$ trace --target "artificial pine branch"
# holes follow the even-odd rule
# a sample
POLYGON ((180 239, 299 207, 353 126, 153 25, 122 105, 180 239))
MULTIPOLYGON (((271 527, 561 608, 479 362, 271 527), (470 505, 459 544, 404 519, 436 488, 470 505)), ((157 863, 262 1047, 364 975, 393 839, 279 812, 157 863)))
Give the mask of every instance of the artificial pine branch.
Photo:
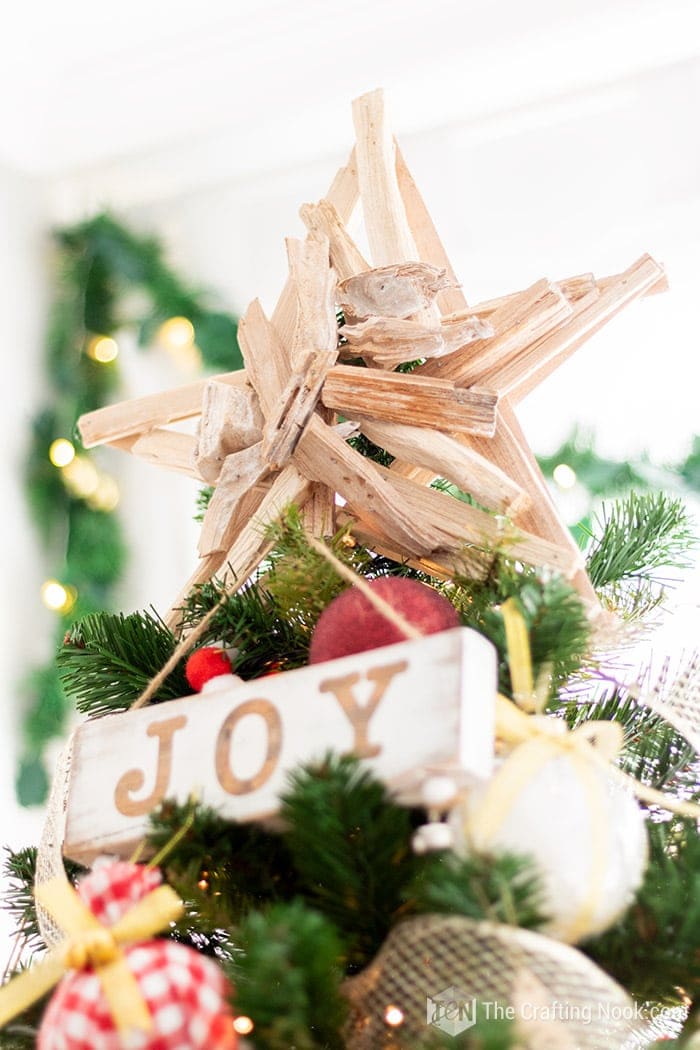
POLYGON ((340 990, 343 971, 341 946, 332 924, 322 915, 308 907, 300 900, 274 905, 264 912, 252 911, 235 932, 235 940, 241 951, 226 968, 235 987, 233 1005, 236 1012, 254 1020, 254 1044, 257 1050, 341 1050, 345 1046, 341 1033, 347 1007, 340 990))
MULTIPOLYGON (((687 773, 690 768, 693 775, 693 784, 697 784, 696 752, 692 745, 662 717, 640 703, 622 686, 615 686, 592 700, 569 700, 559 708, 572 730, 589 721, 616 721, 624 729, 624 744, 620 757, 620 765, 630 776, 655 789, 673 793, 686 786, 687 773)), ((689 797, 686 791, 683 797, 689 797)))
POLYGON ((291 786, 282 797, 281 815, 287 826, 285 835, 299 878, 300 887, 310 903, 335 923, 347 949, 348 965, 351 972, 366 964, 376 953, 392 925, 406 912, 405 890, 417 870, 418 861, 411 851, 412 826, 409 813, 394 803, 385 787, 353 757, 335 757, 329 755, 320 763, 302 768, 290 775, 291 786))
POLYGON ((224 646, 232 652, 232 670, 245 680, 257 678, 273 672, 288 670, 307 664, 310 636, 307 625, 298 617, 286 615, 276 600, 267 589, 267 578, 254 580, 243 589, 226 597, 226 584, 214 579, 194 588, 188 596, 182 611, 182 624, 185 629, 193 627, 215 606, 220 605, 200 643, 204 645, 216 642, 224 646))
POLYGON ((604 505, 601 516, 597 521, 586 556, 588 573, 594 586, 620 612, 636 616, 653 608, 662 596, 663 584, 670 582, 660 574, 659 569, 686 569, 690 565, 689 554, 696 542, 690 524, 688 513, 681 500, 671 498, 663 493, 631 493, 625 499, 611 505, 604 505))
MULTIPOLYGON (((79 710, 94 716, 127 709, 135 701, 151 679, 163 666, 175 648, 176 640, 171 631, 156 617, 141 611, 129 615, 98 613, 85 617, 71 628, 58 654, 57 661, 60 679, 67 694, 74 699, 79 710)), ((180 663, 156 693, 153 703, 188 695, 191 691, 184 675, 184 662, 180 663)))
POLYGON ((200 805, 190 806, 166 800, 150 817, 149 844, 156 853, 169 844, 176 833, 192 818, 186 833, 168 853, 163 865, 168 880, 186 902, 187 912, 186 922, 180 924, 180 931, 192 926, 207 934, 216 928, 230 928, 252 909, 269 902, 289 899, 295 894, 296 884, 292 861, 284 839, 253 823, 240 824, 221 818, 213 809, 200 805))
POLYGON ((498 606, 509 597, 516 598, 529 632, 534 678, 547 665, 551 682, 550 696, 554 696, 560 686, 582 667, 589 650, 590 626, 584 607, 577 593, 559 576, 544 576, 534 569, 520 566, 499 556, 494 562, 487 578, 480 582, 461 578, 456 581, 458 588, 449 594, 460 613, 462 623, 484 634, 496 647, 499 657, 499 688, 507 695, 511 695, 510 674, 508 664, 504 621, 498 606))
POLYGON ((448 851, 430 857, 409 888, 408 897, 412 909, 419 913, 443 913, 463 916, 476 920, 487 920, 536 930, 547 920, 542 910, 543 890, 540 877, 529 858, 511 854, 458 856, 448 851))
MULTIPOLYGON (((22 952, 30 953, 44 949, 45 945, 40 932, 33 892, 36 875, 37 847, 24 847, 15 852, 6 847, 6 853, 2 873, 7 885, 3 898, 2 908, 11 915, 17 933, 21 935, 23 943, 22 952)), ((85 869, 72 861, 64 860, 65 872, 70 881, 75 882, 85 869)))

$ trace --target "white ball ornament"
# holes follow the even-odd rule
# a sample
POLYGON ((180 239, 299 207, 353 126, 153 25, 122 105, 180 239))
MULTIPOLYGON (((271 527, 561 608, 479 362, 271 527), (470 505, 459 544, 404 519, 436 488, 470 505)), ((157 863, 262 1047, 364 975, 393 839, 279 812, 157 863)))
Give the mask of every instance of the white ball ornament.
POLYGON ((531 855, 544 882, 543 912, 550 918, 542 932, 570 944, 605 930, 618 919, 630 903, 641 882, 647 862, 648 846, 644 816, 633 795, 601 765, 583 751, 554 746, 537 739, 520 745, 505 759, 490 782, 471 791, 452 821, 459 820, 465 848, 483 852, 509 852, 531 855))
POLYGON ((449 824, 441 822, 432 822, 419 827, 413 835, 412 844, 413 849, 416 854, 424 854, 428 852, 450 849, 454 846, 455 837, 453 829, 449 824))

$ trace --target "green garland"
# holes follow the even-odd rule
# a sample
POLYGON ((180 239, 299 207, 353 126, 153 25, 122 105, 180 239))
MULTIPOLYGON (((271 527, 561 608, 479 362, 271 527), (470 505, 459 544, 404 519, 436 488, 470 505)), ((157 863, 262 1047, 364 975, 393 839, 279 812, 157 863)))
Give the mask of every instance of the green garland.
MULTIPOLYGON (((115 506, 119 493, 113 480, 103 473, 93 454, 79 448, 74 427, 80 414, 97 409, 116 397, 120 379, 115 335, 126 327, 136 331, 140 346, 149 347, 169 320, 180 319, 180 333, 192 332, 205 367, 228 371, 242 366, 234 316, 212 309, 207 293, 188 284, 171 269, 157 240, 135 234, 110 215, 104 214, 55 234, 55 284, 45 349, 48 389, 47 403, 34 417, 25 470, 26 496, 45 556, 44 601, 57 613, 56 644, 60 643, 74 619, 111 607, 115 586, 122 576, 128 552, 115 506)), ((63 732, 69 707, 59 683, 52 654, 51 662, 27 672, 22 687, 24 710, 21 759, 17 776, 17 796, 24 805, 40 803, 46 798, 48 779, 43 757, 46 743, 63 732)))

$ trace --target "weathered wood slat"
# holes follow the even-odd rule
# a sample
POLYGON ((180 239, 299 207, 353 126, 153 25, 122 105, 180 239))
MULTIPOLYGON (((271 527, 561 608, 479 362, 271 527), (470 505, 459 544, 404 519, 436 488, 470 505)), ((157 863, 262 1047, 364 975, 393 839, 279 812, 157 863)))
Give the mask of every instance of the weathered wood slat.
POLYGON ((459 318, 437 323, 429 327, 417 320, 389 317, 370 317, 365 320, 344 325, 340 332, 349 345, 342 348, 342 352, 353 357, 360 357, 384 368, 392 368, 401 363, 422 358, 441 359, 470 344, 493 335, 494 329, 490 323, 469 315, 459 318))
POLYGON ((432 541, 430 529, 425 529, 422 515, 415 517, 408 515, 393 486, 377 473, 375 465, 353 449, 317 416, 313 416, 297 447, 293 461, 300 471, 312 481, 322 481, 353 506, 362 506, 366 517, 379 523, 379 527, 390 532, 400 547, 410 554, 417 554, 431 548, 432 541))
POLYGON ((263 451, 262 441, 252 446, 227 456, 222 467, 216 488, 212 496, 203 519, 198 548, 200 557, 204 558, 218 551, 226 552, 232 541, 231 531, 237 509, 245 494, 263 478, 269 471, 268 461, 263 451))
POLYGON ((408 318, 433 304, 439 292, 450 284, 446 271, 428 264, 419 262, 406 262, 356 272, 351 276, 338 281, 338 304, 343 311, 346 321, 371 317, 398 318, 408 318))
POLYGON ((450 287, 439 292, 436 303, 443 314, 467 309, 467 301, 428 210, 407 166, 399 147, 395 143, 395 159, 397 180, 407 219, 418 253, 416 257, 439 268, 444 268, 451 283, 450 287))
POLYGON ((203 478, 210 483, 216 483, 226 456, 256 444, 262 437, 263 417, 257 395, 251 386, 240 387, 211 380, 205 385, 195 451, 195 462, 203 478))
POLYGON ((264 457, 273 470, 284 465, 293 453, 304 430, 315 410, 326 375, 337 356, 337 350, 331 351, 313 351, 307 354, 299 368, 291 377, 286 389, 281 394, 278 414, 270 419, 265 431, 262 448, 264 457))
POLYGON ((128 452, 154 465, 183 474, 200 481, 205 480, 197 466, 195 457, 196 439, 193 435, 160 428, 141 433, 132 435, 110 442, 111 446, 128 452))
MULTIPOLYGON (((238 340, 244 360, 249 381, 257 395, 266 421, 275 417, 279 406, 279 397, 290 379, 291 369, 288 352, 282 344, 275 328, 265 314, 258 299, 254 299, 250 304, 238 327, 238 340)), ((296 308, 294 314, 296 319, 296 308)))
MULTIPOLYGON (((201 412, 202 400, 209 379, 203 379, 170 390, 111 405, 83 415, 78 421, 78 427, 83 445, 87 448, 113 442, 130 435, 196 416, 201 412)), ((248 381, 244 370, 221 374, 211 378, 244 389, 248 381)))
POLYGON ((544 337, 518 357, 507 363, 493 374, 492 381, 505 396, 510 396, 513 401, 519 401, 628 304, 643 295, 663 278, 663 268, 648 255, 644 255, 627 270, 609 283, 603 291, 592 293, 577 302, 571 319, 550 335, 544 337))
POLYGON ((542 336, 556 328, 572 315, 573 307, 557 288, 545 280, 540 280, 516 297, 511 297, 488 318, 496 333, 493 337, 475 342, 468 352, 443 359, 427 362, 417 370, 417 374, 435 376, 451 380, 463 387, 478 383, 496 388, 495 379, 504 363, 509 361, 542 336))
POLYGON ((201 802, 236 823, 273 817, 291 770, 329 751, 361 757, 405 806, 420 805, 420 791, 426 776, 443 773, 455 779, 459 787, 475 777, 487 778, 492 772, 497 667, 495 649, 483 636, 463 627, 245 683, 222 682, 204 697, 188 697, 83 723, 76 732, 67 804, 65 855, 89 865, 100 852, 128 857, 147 830, 149 814, 167 797, 185 804, 195 790, 201 802))
MULTIPOLYGON (((358 200, 359 190, 355 150, 353 150, 347 165, 338 171, 325 197, 337 212, 342 223, 348 222, 358 200)), ((284 346, 291 346, 296 328, 297 312, 297 295, 293 280, 287 279, 271 317, 271 322, 277 333, 279 339, 284 346)))
POLYGON ((310 232, 321 232, 328 238, 331 263, 339 282, 370 269, 369 264, 362 254, 342 222, 337 211, 327 199, 323 199, 315 204, 303 204, 300 210, 300 216, 310 232))
POLYGON ((385 120, 383 93, 378 90, 363 95, 353 102, 352 110, 357 142, 356 149, 359 184, 367 235, 374 266, 380 266, 419 260, 418 251, 409 226, 397 179, 395 163, 395 145, 385 120))
MULTIPOLYGON (((449 495, 423 486, 379 466, 377 468, 382 475, 390 478, 410 514, 427 514, 434 525, 435 546, 430 553, 438 562, 445 551, 457 555, 463 546, 470 543, 487 551, 500 548, 514 558, 536 566, 547 566, 572 579, 583 565, 583 557, 563 525, 562 532, 569 535, 569 541, 562 543, 559 538, 553 541, 531 533, 520 527, 512 527, 507 521, 468 505, 449 495)), ((360 508, 353 508, 360 514, 360 508)))
POLYGON ((474 497, 478 502, 489 509, 502 513, 513 514, 530 499, 525 492, 502 471, 485 458, 450 436, 438 431, 392 423, 364 420, 361 426, 362 431, 370 440, 396 457, 425 468, 433 477, 443 477, 474 497))
POLYGON ((592 612, 601 610, 598 599, 587 575, 582 567, 581 554, 569 530, 564 523, 555 505, 544 477, 524 435, 510 403, 505 399, 499 403, 497 432, 493 439, 488 441, 475 437, 469 439, 469 447, 486 456, 506 473, 530 495, 530 503, 520 508, 515 517, 516 525, 544 538, 564 550, 568 549, 572 559, 578 566, 570 580, 590 607, 592 612))
POLYGON ((376 370, 337 365, 328 374, 322 392, 322 403, 350 418, 367 418, 433 428, 439 430, 472 433, 490 437, 495 431, 497 395, 492 391, 476 387, 467 390, 458 388, 448 381, 393 372, 379 374, 376 370))

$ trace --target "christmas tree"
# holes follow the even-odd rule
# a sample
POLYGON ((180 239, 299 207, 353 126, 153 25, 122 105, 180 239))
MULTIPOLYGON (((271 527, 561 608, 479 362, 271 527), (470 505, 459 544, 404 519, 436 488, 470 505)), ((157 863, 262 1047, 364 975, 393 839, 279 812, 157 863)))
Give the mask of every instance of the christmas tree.
POLYGON ((63 689, 87 718, 76 730, 57 773, 46 830, 39 848, 7 856, 19 939, 7 975, 34 951, 38 956, 0 991, 2 1047, 252 1047, 262 1050, 344 1048, 650 1047, 658 1037, 693 1046, 700 989, 700 871, 697 667, 654 686, 617 670, 615 654, 637 642, 664 597, 663 572, 684 566, 694 540, 682 503, 658 492, 635 495, 607 509, 581 551, 563 525, 513 411, 514 405, 628 302, 664 287, 663 269, 646 255, 619 276, 552 281, 469 308, 407 168, 385 125, 380 92, 354 103, 357 147, 322 202, 301 208, 309 237, 288 243, 289 281, 270 320, 254 301, 238 328, 245 369, 81 417, 84 446, 107 443, 203 481, 200 564, 166 615, 90 613, 70 628, 57 657, 63 689), (371 265, 346 229, 358 197, 362 203, 371 265), (199 415, 197 437, 168 427, 199 415))

